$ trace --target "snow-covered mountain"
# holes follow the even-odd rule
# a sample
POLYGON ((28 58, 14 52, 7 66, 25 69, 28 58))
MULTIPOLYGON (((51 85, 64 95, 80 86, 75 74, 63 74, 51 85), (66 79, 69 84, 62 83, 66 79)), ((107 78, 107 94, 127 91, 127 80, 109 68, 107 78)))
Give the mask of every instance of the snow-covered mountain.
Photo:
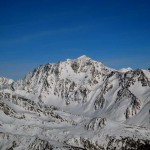
POLYGON ((74 60, 68 59, 66 61, 40 66, 27 74, 25 78, 17 81, 4 78, 0 78, 0 149, 3 150, 9 149, 18 150, 28 150, 61 149, 67 150, 71 149, 76 150, 81 150, 85 149, 90 150, 100 150, 113 149, 120 150, 135 149, 150 150, 150 71, 141 69, 133 70, 130 68, 118 70, 109 68, 100 62, 95 61, 86 56, 82 56, 74 60))

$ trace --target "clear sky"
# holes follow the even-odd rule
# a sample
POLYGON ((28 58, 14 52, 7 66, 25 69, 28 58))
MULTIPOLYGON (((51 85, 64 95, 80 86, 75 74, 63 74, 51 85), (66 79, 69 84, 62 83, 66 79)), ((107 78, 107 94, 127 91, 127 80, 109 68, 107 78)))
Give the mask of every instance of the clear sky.
POLYGON ((82 55, 86 55, 94 59, 102 62, 107 66, 118 69, 123 67, 140 68, 146 68, 150 67, 150 0, 1 0, 0 3, 0 76, 3 76, 15 79, 22 78, 26 73, 41 64, 66 60, 68 58, 76 58, 82 55))

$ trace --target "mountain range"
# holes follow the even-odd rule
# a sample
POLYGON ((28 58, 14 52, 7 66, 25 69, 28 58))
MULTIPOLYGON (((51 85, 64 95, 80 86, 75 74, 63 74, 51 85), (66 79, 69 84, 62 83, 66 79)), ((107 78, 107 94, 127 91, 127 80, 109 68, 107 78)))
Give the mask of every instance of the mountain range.
POLYGON ((64 62, 52 63, 41 65, 28 74, 22 79, 16 81, 2 77, 0 77, 0 149, 3 150, 149 150, 150 148, 150 70, 125 68, 117 70, 106 67, 103 63, 93 60, 85 55, 75 59, 68 59, 64 62))

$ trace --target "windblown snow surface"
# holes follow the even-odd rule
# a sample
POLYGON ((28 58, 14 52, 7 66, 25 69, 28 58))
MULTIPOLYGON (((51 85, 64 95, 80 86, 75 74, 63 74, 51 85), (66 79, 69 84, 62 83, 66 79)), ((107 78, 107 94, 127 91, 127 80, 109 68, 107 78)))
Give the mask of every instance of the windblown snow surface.
POLYGON ((149 150, 150 148, 150 71, 139 69, 133 70, 130 68, 118 70, 118 71, 105 66, 100 62, 95 61, 86 56, 82 56, 74 60, 68 59, 66 61, 52 64, 47 64, 39 67, 27 74, 25 78, 17 81, 5 78, 0 78, 0 150, 61 150, 109 150, 113 149, 120 150, 149 150))

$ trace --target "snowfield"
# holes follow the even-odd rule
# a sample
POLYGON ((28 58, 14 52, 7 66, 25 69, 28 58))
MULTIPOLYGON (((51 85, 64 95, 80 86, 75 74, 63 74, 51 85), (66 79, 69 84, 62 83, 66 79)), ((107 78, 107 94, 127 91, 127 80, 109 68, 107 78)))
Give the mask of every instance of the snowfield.
POLYGON ((69 59, 65 61, 41 66, 28 73, 25 78, 15 81, 5 78, 0 77, 0 150, 82 150, 129 150, 150 150, 150 71, 148 70, 125 68, 118 70, 112 69, 107 67, 100 62, 95 61, 85 55, 73 60, 69 59))

